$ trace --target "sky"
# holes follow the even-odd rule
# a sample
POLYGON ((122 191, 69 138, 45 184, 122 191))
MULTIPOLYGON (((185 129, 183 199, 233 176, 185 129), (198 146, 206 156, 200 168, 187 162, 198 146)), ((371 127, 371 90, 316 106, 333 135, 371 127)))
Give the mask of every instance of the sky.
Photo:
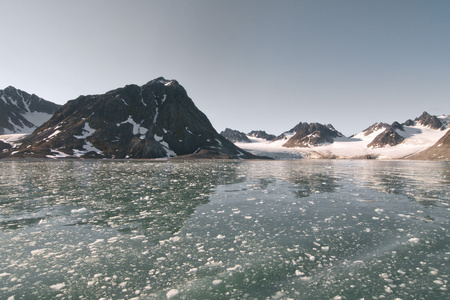
POLYGON ((351 0, 226 0, 76 0, 0 0, 0 89, 12 86, 61 105, 81 95, 100 94, 130 84, 142 85, 160 76, 179 81, 198 108, 205 113, 218 132, 228 128, 241 131, 262 130, 277 135, 292 128, 300 122, 316 122, 333 125, 337 130, 348 136, 364 129, 376 122, 401 122, 420 116, 424 110, 435 115, 450 114, 450 0, 376 0, 371 1, 351 0))

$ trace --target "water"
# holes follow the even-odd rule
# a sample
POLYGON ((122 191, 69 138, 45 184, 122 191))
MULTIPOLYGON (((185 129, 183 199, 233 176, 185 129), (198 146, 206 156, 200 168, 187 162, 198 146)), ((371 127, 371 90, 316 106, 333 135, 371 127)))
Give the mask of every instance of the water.
POLYGON ((379 161, 233 161, 169 162, 86 160, 32 161, 3 161, 0 165, 0 299, 341 299, 448 299, 450 268, 449 226, 450 218, 450 163, 379 161))

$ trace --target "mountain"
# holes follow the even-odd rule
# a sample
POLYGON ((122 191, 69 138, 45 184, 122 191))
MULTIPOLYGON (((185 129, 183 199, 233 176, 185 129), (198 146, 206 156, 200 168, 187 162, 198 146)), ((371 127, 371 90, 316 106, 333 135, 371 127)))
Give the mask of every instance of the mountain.
POLYGON ((30 133, 49 119, 62 106, 43 99, 33 94, 31 95, 25 92, 10 86, 5 89, 0 91, 0 135, 4 134, 21 133, 30 133))
POLYGON ((383 132, 376 136, 374 140, 366 146, 368 147, 379 148, 389 146, 394 146, 399 144, 403 142, 405 139, 402 135, 399 134, 397 130, 399 130, 404 131, 403 126, 397 122, 394 122, 393 124, 386 128, 383 132))
POLYGON ((444 129, 445 127, 438 117, 430 115, 425 110, 421 116, 415 119, 416 123, 423 126, 428 127, 432 129, 444 129))
POLYGON ((206 116, 199 110, 188 96, 186 90, 175 80, 167 80, 161 77, 142 86, 130 85, 98 95, 81 96, 74 100, 69 101, 47 122, 25 138, 18 150, 14 152, 13 157, 36 157, 129 158, 164 158, 199 153, 205 158, 205 152, 215 157, 226 158, 258 158, 239 148, 217 133, 206 116))
POLYGON ((408 157, 408 159, 423 160, 441 160, 450 161, 450 131, 446 131, 448 132, 432 146, 420 152, 408 157))
POLYGON ((238 142, 241 143, 251 143, 251 141, 247 136, 245 133, 235 130, 229 129, 231 128, 227 128, 219 134, 221 134, 221 135, 230 141, 234 143, 238 142))
POLYGON ((369 130, 364 134, 367 135, 374 131, 378 130, 382 128, 387 128, 377 136, 375 138, 367 147, 380 148, 388 146, 394 146, 404 142, 407 137, 412 134, 405 133, 405 127, 411 129, 418 126, 427 128, 435 130, 443 130, 447 127, 440 120, 437 116, 433 116, 427 113, 428 112, 424 112, 421 116, 416 118, 415 121, 409 120, 402 124, 395 122, 391 125, 385 127, 386 123, 375 123, 382 125, 375 128, 374 126, 375 124, 370 127, 377 130, 369 130))
POLYGON ((385 159, 423 159, 450 160, 448 156, 448 137, 450 130, 450 116, 443 115, 439 116, 433 116, 425 112, 420 117, 401 123, 395 122, 390 125, 382 122, 376 123, 362 131, 350 137, 345 137, 334 129, 331 125, 315 125, 318 123, 300 123, 292 129, 281 134, 274 141, 260 141, 248 144, 239 144, 240 147, 255 154, 264 155, 279 159, 320 158, 364 159, 368 158, 385 159))
MULTIPOLYGON (((331 124, 325 125, 318 123, 311 123, 301 122, 293 128, 288 132, 294 133, 283 146, 284 147, 292 148, 295 147, 306 147, 315 146, 323 144, 333 143, 335 138, 344 136, 339 132, 335 130, 331 124)), ((278 140, 287 136, 287 133, 285 133, 274 140, 278 140)))
POLYGON ((266 131, 258 130, 254 130, 247 134, 247 136, 256 138, 263 139, 270 141, 274 140, 276 137, 275 135, 266 133, 266 131))

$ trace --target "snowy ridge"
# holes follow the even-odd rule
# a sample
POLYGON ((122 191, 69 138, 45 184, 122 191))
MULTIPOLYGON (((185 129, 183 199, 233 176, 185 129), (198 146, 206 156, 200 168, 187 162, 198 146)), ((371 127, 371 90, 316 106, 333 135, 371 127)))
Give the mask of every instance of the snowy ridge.
POLYGON ((60 106, 40 98, 35 95, 31 95, 27 93, 10 86, 3 90, 0 90, 0 116, 0 134, 29 133, 33 132, 38 127, 51 118, 54 113, 60 106))
POLYGON ((351 137, 341 137, 335 138, 333 143, 326 144, 315 146, 287 148, 283 146, 294 134, 293 132, 284 132, 282 138, 272 142, 264 139, 248 136, 252 143, 234 143, 239 147, 254 154, 261 155, 266 155, 278 159, 313 158, 339 158, 343 159, 362 158, 391 159, 399 159, 406 158, 412 155, 420 152, 436 144, 450 129, 450 116, 443 115, 438 117, 444 127, 440 129, 434 129, 427 125, 422 125, 417 122, 410 126, 402 125, 402 129, 395 129, 396 133, 404 138, 403 142, 393 146, 386 145, 382 147, 371 147, 369 144, 378 136, 386 131, 390 126, 384 126, 384 123, 378 123, 351 137))

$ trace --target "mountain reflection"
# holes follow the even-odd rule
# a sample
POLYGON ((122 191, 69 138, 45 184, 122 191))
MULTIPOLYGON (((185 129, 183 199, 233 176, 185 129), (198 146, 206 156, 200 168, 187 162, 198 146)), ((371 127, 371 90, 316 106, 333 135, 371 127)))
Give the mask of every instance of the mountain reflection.
POLYGON ((108 161, 68 161, 9 162, 10 168, 3 169, 1 178, 3 188, 0 197, 0 206, 2 210, 0 217, 0 229, 13 229, 51 223, 56 219, 64 226, 77 226, 82 225, 113 228, 124 233, 134 231, 140 232, 154 242, 166 238, 181 228, 184 222, 194 211, 197 206, 207 203, 216 186, 239 181, 235 169, 238 164, 225 162, 221 163, 199 162, 194 163, 176 162, 108 161))
POLYGON ((357 162, 357 168, 353 168, 353 175, 356 181, 363 187, 373 189, 388 194, 403 196, 420 203, 425 206, 434 205, 439 202, 449 203, 450 195, 450 189, 442 189, 442 184, 450 185, 450 169, 448 163, 428 162, 416 162, 398 161, 390 162, 387 161, 383 162, 357 162))

